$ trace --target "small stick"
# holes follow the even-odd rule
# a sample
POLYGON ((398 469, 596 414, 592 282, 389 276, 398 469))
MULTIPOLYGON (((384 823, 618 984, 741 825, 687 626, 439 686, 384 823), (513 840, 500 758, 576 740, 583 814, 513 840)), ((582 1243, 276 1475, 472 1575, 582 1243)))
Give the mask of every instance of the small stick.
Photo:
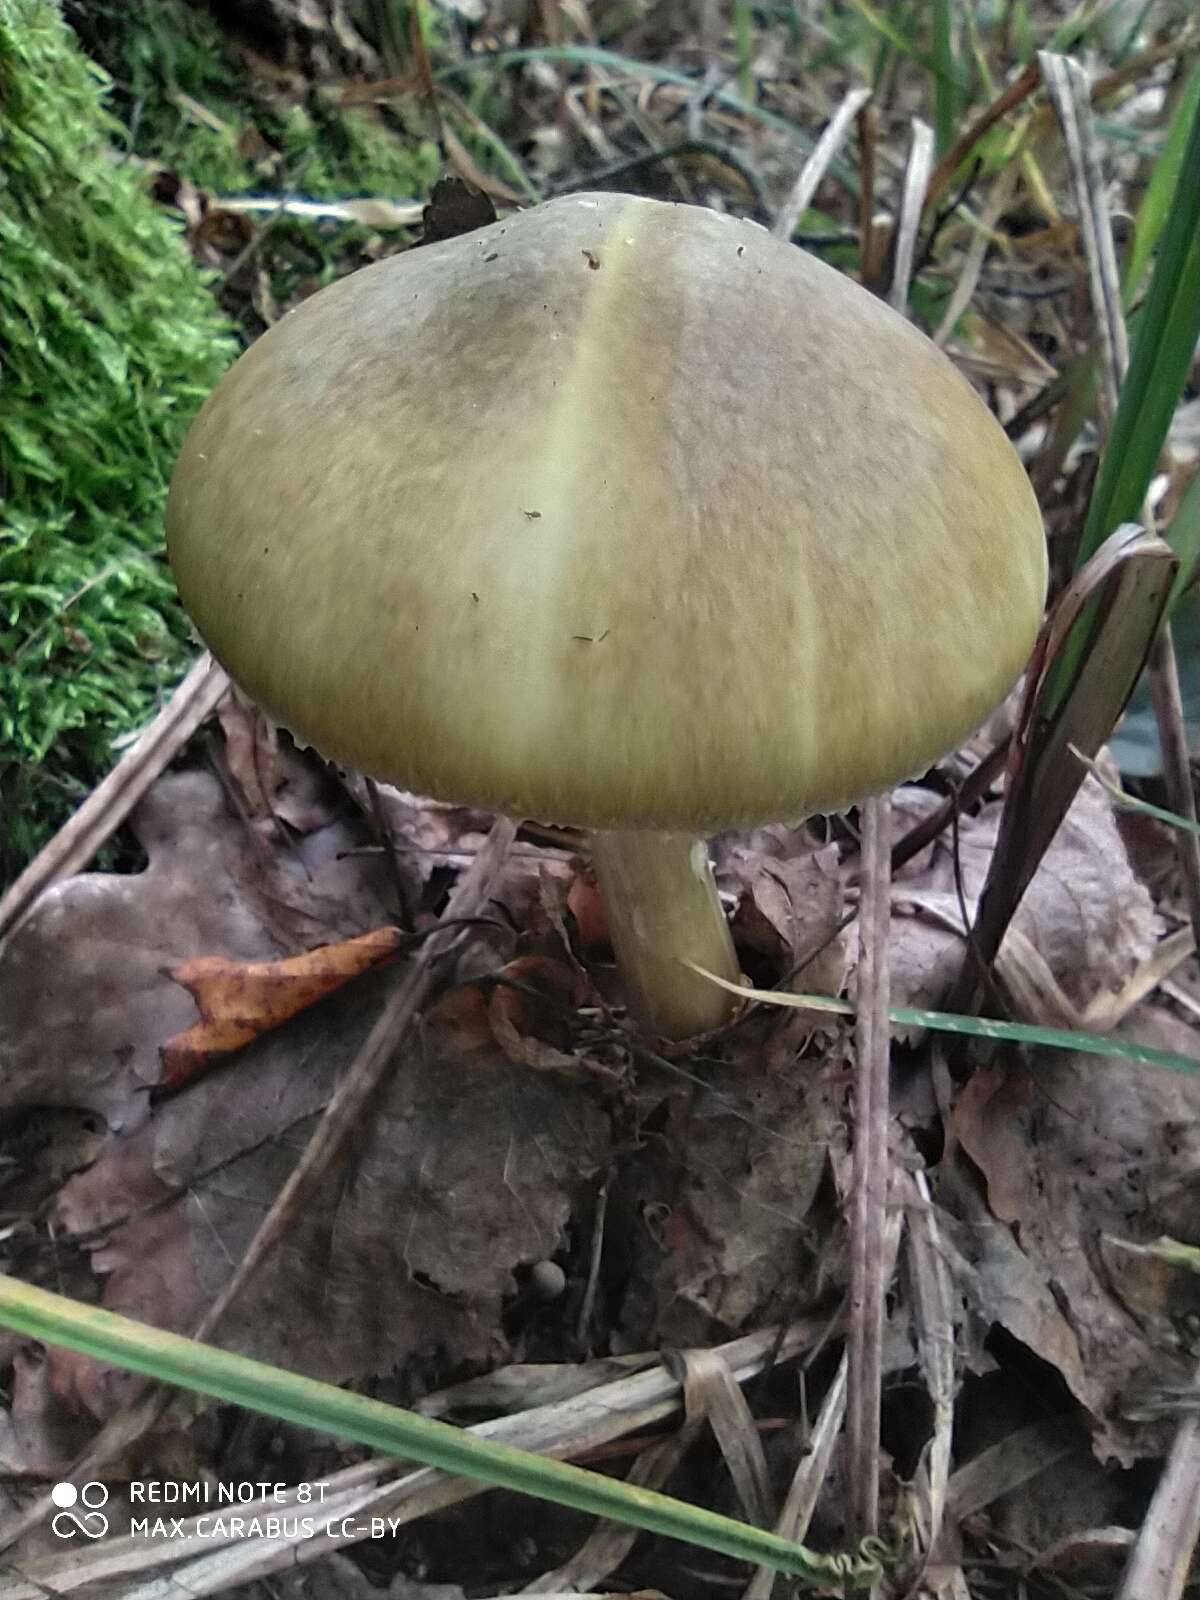
POLYGON ((968 128, 962 136, 952 144, 934 170, 930 179, 924 204, 930 208, 948 187, 959 167, 974 147, 994 125, 1031 95, 1039 86, 1041 75, 1037 63, 1030 63, 992 102, 968 128))
POLYGON ((890 987, 887 949, 890 914, 890 800, 875 796, 863 806, 863 868, 860 908, 860 934, 856 1042, 854 1164, 848 1342, 847 1438, 851 1528, 857 1540, 877 1532, 884 1300, 889 1275, 885 1239, 889 1157, 889 1025, 890 987))
POLYGON ((874 222, 878 117, 874 106, 865 102, 858 112, 859 168, 860 193, 858 215, 859 251, 859 277, 864 287, 874 289, 879 269, 877 258, 878 237, 874 222))
POLYGON ((576 1333, 578 1345, 585 1347, 594 1310, 603 1248, 610 1180, 606 1178, 598 1193, 592 1234, 589 1272, 583 1299, 578 1316, 576 1333))

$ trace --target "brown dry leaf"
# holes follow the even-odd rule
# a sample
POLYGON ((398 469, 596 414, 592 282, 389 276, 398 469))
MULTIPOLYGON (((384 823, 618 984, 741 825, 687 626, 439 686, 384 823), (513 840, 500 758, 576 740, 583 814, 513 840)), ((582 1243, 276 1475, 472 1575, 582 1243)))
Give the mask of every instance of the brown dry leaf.
POLYGON ((489 225, 497 220, 496 208, 488 194, 470 186, 462 177, 443 177, 434 184, 429 203, 422 209, 423 234, 419 244, 425 245, 457 237, 489 225))
POLYGON ((743 1065, 709 1068, 709 1084, 691 1096, 674 1099, 662 1138, 654 1145, 658 1160, 642 1188, 642 1256, 627 1316, 638 1314, 637 1299, 650 1297, 654 1336, 662 1343, 679 1346, 704 1345, 749 1325, 755 1317, 801 1314, 796 1297, 813 1285, 817 1234, 830 1225, 826 1217, 818 1229, 809 1216, 826 1168, 828 1146, 838 1124, 840 1091, 816 1064, 792 1061, 786 1071, 763 1072, 755 1051, 743 1065))
POLYGON ((0 949, 0 1112, 33 1104, 75 1107, 96 1111, 114 1132, 131 1129, 149 1114, 148 1093, 161 1079, 160 1045, 196 1022, 195 1002, 170 976, 170 967, 196 956, 218 954, 237 962, 269 961, 351 936, 388 921, 386 876, 381 860, 344 855, 361 837, 340 820, 303 838, 293 848, 264 852, 261 842, 230 809, 217 779, 200 771, 160 778, 130 821, 149 858, 146 870, 136 875, 84 874, 52 887, 0 949))
MULTIPOLYGON (((190 1332, 218 1292, 307 1144, 318 1117, 374 1021, 391 975, 375 972, 246 1043, 235 1073, 214 1071, 152 1107, 160 1044, 195 1023, 196 1006, 170 970, 204 955, 202 997, 226 1021, 240 1013, 246 979, 253 1028, 284 1013, 328 983, 328 963, 357 970, 396 948, 393 931, 355 937, 386 920, 387 875, 381 857, 350 853, 363 837, 340 820, 272 850, 231 810, 215 777, 193 772, 161 778, 135 816, 150 865, 135 876, 90 874, 49 892, 0 953, 0 1108, 41 1104, 91 1107, 108 1120, 109 1142, 59 1193, 56 1224, 88 1249, 107 1306, 161 1326, 190 1332), (324 949, 287 960, 298 931, 324 949)), ((576 1200, 609 1152, 608 1115, 577 1082, 512 1064, 488 1033, 464 1054, 461 1025, 429 1014, 410 1036, 350 1153, 221 1326, 226 1345, 334 1381, 385 1371, 425 1353, 451 1364, 489 1360, 505 1350, 500 1316, 517 1269, 555 1254, 576 1200)), ((49 1360, 55 1393, 75 1409, 108 1417, 123 1403, 127 1379, 81 1358, 57 1354, 49 1360)), ((537 1045, 511 1017, 516 1054, 537 1045)), ((282 769, 305 760, 281 744, 282 769)))
MULTIPOLYGON (((449 1029, 427 1015, 343 1165, 222 1323, 222 1344, 335 1382, 387 1370, 410 1358, 436 1354, 451 1364, 502 1356, 501 1306, 514 1291, 514 1270, 556 1253, 577 1195, 608 1154, 608 1118, 575 1082, 513 1066, 494 1047, 460 1058, 449 1029)), ((214 1073, 158 1107, 151 1122, 64 1188, 58 1222, 74 1233, 127 1214, 130 1193, 167 1197, 155 1210, 137 1209, 95 1252, 92 1264, 105 1275, 106 1306, 178 1330, 192 1327, 226 1279, 308 1140, 315 1118, 374 1020, 384 978, 377 975, 247 1047, 234 1080, 214 1073)), ((74 1395, 99 1416, 112 1411, 111 1379, 105 1370, 83 1364, 73 1372, 74 1395)))
POLYGON ((606 911, 594 873, 590 868, 581 868, 571 880, 566 896, 566 907, 574 918, 578 947, 585 953, 611 943, 606 911))
MULTIPOLYGON (((1148 1435, 1122 1417, 1123 1400, 1150 1381, 1170 1382, 1187 1369, 1190 1301, 1176 1323, 1171 1299, 1159 1304, 1122 1291, 1111 1272, 1113 1238, 1147 1245, 1165 1232, 1187 1244, 1200 1244, 1197 1201, 1200 1175, 1200 1079, 1184 1074, 1095 1062, 1095 1058, 1039 1051, 1032 1071, 1017 1067, 976 1077, 956 1106, 955 1125, 960 1142, 985 1177, 991 1209, 1003 1224, 983 1245, 978 1262, 986 1316, 1001 1323, 1054 1365, 1101 1426, 1098 1448, 1125 1458, 1154 1452, 1148 1435)), ((1143 1043, 1196 1055, 1195 1032, 1162 1011, 1146 1007, 1117 1032, 1143 1043)))
POLYGON ((803 962, 789 986, 798 991, 840 994, 846 970, 845 944, 837 929, 844 909, 844 889, 836 845, 803 848, 799 854, 769 856, 733 843, 725 848, 722 859, 722 885, 737 891, 738 901, 732 927, 738 943, 772 957, 782 972, 789 972, 803 962))
POLYGON ((323 1000, 349 982, 393 957, 404 943, 404 935, 396 928, 385 926, 339 944, 323 946, 299 956, 280 961, 241 963, 220 957, 197 957, 171 969, 170 976, 192 994, 203 1020, 166 1041, 161 1050, 164 1071, 163 1088, 178 1089, 219 1057, 242 1049, 253 1040, 323 1000))
MULTIPOLYGON (((1111 799, 1094 777, 1087 777, 1017 911, 1013 926, 1036 947, 1067 996, 1082 1010, 1098 993, 1117 989, 1152 950, 1161 925, 1149 893, 1134 872, 1114 817, 1111 799)), ((896 884, 888 952, 894 1005, 937 1009, 961 964, 964 945, 961 913, 955 882, 951 834, 943 835, 925 871, 896 884)), ((977 819, 964 819, 959 829, 959 861, 964 899, 973 919, 995 841, 1001 805, 988 805, 977 819)))
POLYGON ((47 1354, 28 1344, 21 1344, 11 1355, 10 1407, 0 1414, 0 1473, 16 1476, 29 1474, 53 1478, 62 1477, 87 1443, 87 1431, 76 1414, 55 1389, 47 1354))

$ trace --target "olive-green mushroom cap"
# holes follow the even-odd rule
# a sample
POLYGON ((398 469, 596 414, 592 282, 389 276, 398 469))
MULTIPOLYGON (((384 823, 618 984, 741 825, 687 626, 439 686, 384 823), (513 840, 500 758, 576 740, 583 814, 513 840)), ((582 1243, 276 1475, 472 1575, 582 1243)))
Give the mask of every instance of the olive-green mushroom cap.
POLYGON ((167 516, 169 554, 184 604, 228 673, 274 717, 337 761, 414 790, 517 814, 594 827, 708 830, 839 807, 921 770, 967 735, 1001 700, 1024 666, 1040 622, 1047 578, 1039 508, 1014 450, 970 386, 931 342, 858 285, 755 225, 685 205, 595 193, 557 199, 471 234, 384 260, 322 290, 278 322, 225 376, 192 424, 173 478, 167 516))

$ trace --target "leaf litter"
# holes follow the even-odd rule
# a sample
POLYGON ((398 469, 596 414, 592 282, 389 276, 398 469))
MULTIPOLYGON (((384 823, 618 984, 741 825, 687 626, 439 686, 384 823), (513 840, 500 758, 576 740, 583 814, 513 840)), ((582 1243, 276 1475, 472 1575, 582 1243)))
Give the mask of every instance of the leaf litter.
MULTIPOLYGON (((592 1348, 694 1347, 814 1311, 834 1321, 847 1276, 842 1209, 850 1039, 840 1018, 755 1013, 694 1052, 640 1052, 610 1015, 616 988, 595 886, 579 853, 522 843, 510 855, 487 922, 472 930, 450 983, 413 1030, 351 1153, 230 1311, 220 1337, 229 1347, 340 1382, 398 1370, 479 1375, 541 1353, 564 1361, 592 1348), (521 1314, 532 1267, 555 1258, 567 1268, 562 1304, 521 1314), (581 1346, 576 1322, 588 1269, 599 1249, 599 1309, 581 1346), (599 1183, 608 1195, 605 1232, 594 1231, 599 1183)), ((487 817, 383 789, 388 845, 371 844, 368 820, 319 762, 258 729, 227 702, 210 765, 160 777, 132 819, 148 864, 139 874, 83 874, 49 890, 0 951, 0 1115, 88 1114, 101 1129, 11 1250, 25 1276, 45 1276, 50 1237, 110 1308, 182 1331, 194 1327, 247 1246, 377 1013, 394 962, 414 935, 397 931, 389 851, 416 893, 418 935, 445 884, 480 845, 487 817), (171 1086, 183 1039, 208 1068, 171 1086)), ((1200 1244, 1191 1221, 1200 1082, 1043 1051, 994 1057, 958 1094, 953 1127, 959 1147, 935 1194, 951 1259, 960 1352, 970 1382, 992 1370, 996 1327, 1055 1370, 1083 1409, 1095 1454, 1127 1462, 1163 1447, 1164 1425, 1135 1399, 1184 1381, 1197 1297, 1186 1269, 1135 1249, 1163 1237, 1200 1244)), ((856 956, 854 853, 837 831, 820 843, 807 829, 769 828, 715 846, 741 956, 760 981, 853 992, 856 956)), ((1131 866, 1104 789, 1087 780, 1016 921, 1075 1005, 1118 988, 1150 953, 1162 923, 1131 866)), ((948 833, 910 864, 895 885, 891 951, 897 1004, 936 1004, 962 956, 960 888, 970 910, 986 873, 1000 803, 993 797, 958 824, 958 878, 948 833)), ((90 1429, 125 1404, 127 1377, 57 1350, 36 1362, 18 1349, 0 1459, 13 1472, 60 1471, 90 1429)), ((1197 1054, 1190 1026, 1146 1005, 1125 1025, 1147 1040, 1197 1054)), ((915 1364, 901 1298, 888 1347, 893 1374, 915 1364)), ((898 1085, 907 1125, 937 1125, 933 1102, 898 1085)), ((908 785, 897 796, 909 823, 938 803, 931 791, 908 785)))

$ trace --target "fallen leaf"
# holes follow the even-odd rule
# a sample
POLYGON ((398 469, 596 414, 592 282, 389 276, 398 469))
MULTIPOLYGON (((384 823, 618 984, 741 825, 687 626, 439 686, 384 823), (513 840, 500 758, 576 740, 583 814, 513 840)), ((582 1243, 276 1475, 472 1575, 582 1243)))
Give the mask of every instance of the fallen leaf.
MULTIPOLYGON (((1097 1064, 1089 1058, 1058 1051, 1035 1052, 1030 1067, 1013 1065, 968 1086, 955 1109, 955 1128, 962 1146, 985 1177, 989 1204, 1000 1222, 980 1264, 989 1314, 1056 1367, 1097 1422, 1097 1449, 1124 1459, 1154 1453, 1154 1440, 1122 1415, 1125 1395, 1151 1381, 1169 1384, 1191 1369, 1187 1355, 1194 1295, 1147 1299, 1130 1272, 1114 1281, 1112 1239, 1149 1246, 1165 1232, 1185 1245, 1200 1245, 1196 1203, 1200 1169, 1200 1079, 1184 1074, 1097 1064), (1032 1309, 1041 1300, 1044 1309, 1036 1321, 1032 1309)), ((1118 1035, 1196 1056, 1195 1031, 1160 1009, 1145 1007, 1118 1030, 1118 1035)))
POLYGON ((494 223, 497 219, 496 207, 488 195, 470 187, 461 177, 445 177, 435 182, 429 202, 422 212, 423 234, 420 244, 425 245, 457 237, 494 223))
POLYGON ((171 969, 170 976, 192 994, 203 1020, 166 1041, 161 1050, 164 1072, 162 1088, 176 1090, 220 1057, 241 1049, 255 1039, 323 1000, 349 982, 394 956, 406 940, 398 928, 384 927, 338 944, 323 946, 299 956, 273 962, 240 963, 221 957, 196 957, 171 969))
POLYGON ((131 828, 147 853, 149 865, 138 875, 86 873, 50 888, 0 949, 0 1112, 37 1104, 90 1109, 105 1119, 111 1132, 130 1130, 149 1115, 149 1091, 162 1080, 161 1044, 196 1022, 195 1002, 170 976, 170 968, 194 957, 219 955, 235 962, 271 961, 387 923, 389 889, 382 860, 345 855, 364 836, 340 820, 270 853, 231 809, 217 779, 206 772, 168 773, 154 785, 131 819, 131 828))
POLYGON ((764 1320, 802 1314, 805 1288, 820 1294, 813 1266, 822 1232, 810 1215, 827 1167, 829 1143, 838 1122, 841 1093, 822 1070, 794 1061, 788 1070, 768 1073, 741 1065, 710 1067, 708 1083, 693 1094, 673 1096, 663 1136, 653 1142, 651 1170, 641 1178, 639 1203, 648 1225, 639 1231, 641 1251, 626 1322, 650 1313, 654 1342, 684 1347, 706 1344, 764 1320))
MULTIPOLYGON (((400 1362, 425 1356, 453 1366, 503 1357, 502 1306, 516 1290, 516 1270, 556 1254, 574 1207, 609 1150, 608 1116, 576 1081, 511 1065, 494 1044, 463 1061, 455 1048, 453 1030, 427 1014, 340 1165, 233 1307, 221 1328, 221 1344, 335 1382, 391 1370, 400 1362)), ((112 1145, 90 1170, 67 1184, 59 1200, 58 1225, 70 1234, 108 1228, 92 1254, 107 1307, 179 1331, 190 1331, 221 1287, 304 1148, 326 1101, 377 1016, 385 976, 375 975, 247 1046, 233 1087, 216 1077, 203 1077, 157 1107, 149 1124, 112 1145)), ((109 1416, 121 1399, 110 1370, 80 1360, 71 1375, 71 1393, 98 1416, 109 1416)))
POLYGON ((225 757, 231 777, 237 785, 249 815, 256 819, 273 818, 275 794, 280 782, 280 775, 277 769, 278 735, 274 725, 257 707, 247 702, 236 690, 223 699, 217 711, 224 737, 225 757))

